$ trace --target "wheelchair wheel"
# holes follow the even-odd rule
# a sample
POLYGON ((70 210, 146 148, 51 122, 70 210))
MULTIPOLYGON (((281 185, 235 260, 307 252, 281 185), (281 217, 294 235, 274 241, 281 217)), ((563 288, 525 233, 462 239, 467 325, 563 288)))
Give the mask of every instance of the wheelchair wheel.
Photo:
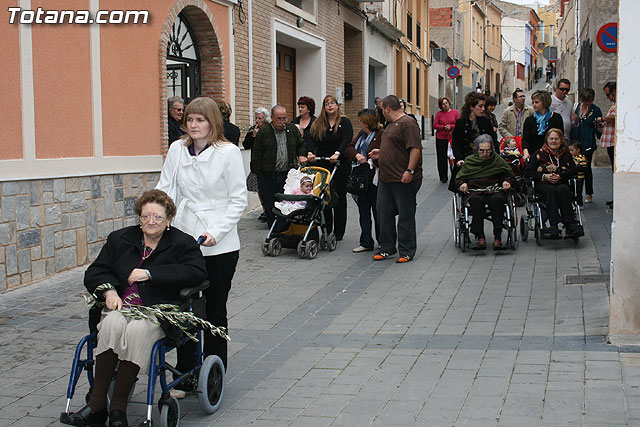
POLYGON ((452 202, 452 224, 453 228, 454 246, 458 248, 461 246, 460 232, 456 196, 454 195, 452 202))
POLYGON ((527 216, 523 214, 520 219, 520 232, 522 240, 522 241, 526 242, 528 240, 529 232, 528 221, 527 216))
POLYGON ((468 233, 469 232, 465 231, 461 233, 460 238, 460 248, 462 252, 465 252, 468 246, 469 240, 468 233))
POLYGON ((200 406, 203 412, 208 414, 212 414, 218 410, 221 404, 224 392, 225 376, 225 372, 223 364, 220 358, 215 355, 210 355, 205 360, 200 370, 198 384, 197 393, 200 406))
POLYGON ((534 223, 535 221, 534 230, 534 234, 536 242, 537 245, 540 246, 542 245, 542 231, 538 221, 535 218, 534 223))
POLYGON ((508 229, 508 233, 509 245, 510 249, 515 250, 517 249, 519 242, 518 243, 517 228, 515 227, 508 229))
POLYGON ((276 257, 280 255, 282 248, 282 244, 279 239, 275 238, 273 238, 269 240, 268 249, 269 255, 276 257))
POLYGON ((317 256, 319 247, 318 248, 318 243, 314 240, 309 240, 306 245, 305 252, 305 256, 309 259, 313 259, 317 256))
POLYGON ((176 427, 179 425, 180 417, 180 406, 177 399, 174 397, 170 397, 168 401, 164 404, 162 406, 160 413, 160 427, 176 427))

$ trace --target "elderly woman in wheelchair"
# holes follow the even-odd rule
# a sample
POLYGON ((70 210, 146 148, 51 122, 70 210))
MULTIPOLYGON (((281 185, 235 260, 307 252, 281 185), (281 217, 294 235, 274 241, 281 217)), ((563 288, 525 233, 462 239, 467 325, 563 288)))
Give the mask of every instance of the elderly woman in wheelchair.
POLYGON ((525 177, 532 181, 535 189, 535 196, 539 197, 544 204, 550 226, 542 230, 542 235, 547 238, 556 239, 561 237, 558 225, 561 221, 564 225, 566 236, 576 239, 585 234, 579 219, 576 219, 574 196, 570 187, 570 180, 578 173, 578 168, 574 162, 572 157, 565 145, 563 131, 554 127, 547 131, 544 145, 532 155, 525 169, 525 177))
MULTIPOLYGON (((502 231, 507 203, 507 192, 515 182, 515 176, 511 168, 502 157, 495 152, 492 136, 484 134, 477 137, 474 141, 475 153, 466 157, 461 169, 456 176, 456 186, 463 197, 462 206, 468 203, 472 213, 471 231, 478 241, 473 249, 483 250, 487 247, 484 230, 484 220, 486 216, 485 206, 488 206, 493 227, 494 238, 493 243, 493 250, 500 250, 504 248, 502 242, 502 231)), ((511 242, 512 246, 516 242, 511 242)))
POLYGON ((127 227, 110 234, 105 245, 96 259, 86 271, 84 282, 87 289, 98 300, 90 312, 90 330, 97 330, 97 345, 95 351, 95 377, 87 405, 77 412, 64 414, 60 417, 63 423, 76 426, 103 425, 109 417, 109 427, 127 426, 126 409, 129 394, 139 372, 147 374, 152 348, 161 337, 175 336, 179 331, 163 318, 153 319, 127 316, 127 311, 132 307, 148 307, 160 304, 180 304, 179 293, 182 288, 199 285, 208 277, 205 263, 198 245, 192 237, 170 226, 177 209, 170 197, 160 190, 146 191, 136 202, 134 209, 140 220, 140 225, 127 227), (109 408, 107 408, 107 392, 115 373, 115 382, 109 408))

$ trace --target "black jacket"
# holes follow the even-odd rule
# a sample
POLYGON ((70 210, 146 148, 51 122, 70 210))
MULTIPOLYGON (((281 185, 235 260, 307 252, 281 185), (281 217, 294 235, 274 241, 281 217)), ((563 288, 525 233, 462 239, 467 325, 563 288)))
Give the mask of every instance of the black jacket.
POLYGON ((168 116, 169 140, 168 142, 170 146, 172 142, 173 142, 180 138, 181 136, 185 135, 185 132, 180 128, 180 124, 170 115, 168 116))
MULTIPOLYGON (((311 115, 309 124, 307 126, 303 131, 303 139, 307 148, 307 152, 311 151, 310 149, 312 142, 311 127, 316 118, 316 116, 315 115, 311 115)), ((300 122, 301 116, 298 116, 293 119, 291 123, 295 124, 299 124, 300 122)))
MULTIPOLYGON (((179 292, 182 288, 200 285, 207 277, 205 262, 199 247, 193 237, 173 227, 164 232, 156 248, 148 258, 144 260, 140 268, 149 270, 152 280, 138 283, 138 293, 146 306, 164 303, 180 305, 179 292)), ((130 226, 113 232, 108 236, 107 241, 96 259, 85 272, 84 284, 89 293, 94 293, 97 287, 109 282, 121 297, 128 284, 127 280, 131 272, 142 259, 143 235, 139 226, 130 226)), ((94 306, 90 312, 89 327, 93 333, 100 319, 100 308, 94 306)), ((168 325, 161 322, 162 329, 170 339, 178 332, 168 325)), ((104 300, 101 292, 98 296, 100 300, 104 300)))
MULTIPOLYGON (((523 150, 528 149, 530 157, 531 156, 544 145, 546 132, 542 135, 538 135, 537 124, 534 114, 526 119, 523 125, 523 133, 522 144, 523 150)), ((547 130, 554 128, 564 130, 563 118, 557 113, 552 113, 548 122, 547 130)), ((569 137, 565 135, 565 139, 569 137)))
POLYGON ((493 139, 495 152, 499 154, 499 145, 496 133, 490 120, 486 117, 482 116, 483 117, 476 117, 478 129, 477 133, 473 132, 471 120, 462 118, 457 120, 452 135, 452 149, 456 161, 463 160, 474 151, 474 141, 477 136, 484 134, 490 135, 493 139))
MULTIPOLYGON (((275 166, 277 155, 277 143, 274 129, 272 124, 268 124, 263 126, 256 135, 251 155, 250 169, 254 173, 275 176, 276 172, 275 166)), ((288 170, 297 166, 297 156, 306 156, 307 153, 305 145, 296 126, 290 123, 286 123, 285 128, 287 135, 287 154, 288 170)))
POLYGON ((240 135, 240 131, 239 127, 232 123, 226 120, 223 120, 223 136, 230 142, 231 142, 237 146, 239 143, 240 135))

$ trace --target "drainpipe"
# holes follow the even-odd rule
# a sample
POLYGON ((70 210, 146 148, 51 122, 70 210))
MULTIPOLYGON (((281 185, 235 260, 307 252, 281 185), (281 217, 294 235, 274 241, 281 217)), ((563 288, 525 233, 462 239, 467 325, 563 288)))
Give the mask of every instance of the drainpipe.
MULTIPOLYGON (((580 34, 581 4, 580 0, 576 0, 576 9, 575 13, 576 19, 576 32, 575 36, 576 44, 574 55, 574 68, 575 75, 574 77, 576 81, 575 88, 575 93, 577 94, 579 87, 580 82, 579 79, 579 62, 581 50, 580 49, 580 45, 581 41, 580 34)), ((574 100, 577 102, 577 95, 574 100)))
POLYGON ((248 59, 248 66, 249 70, 248 74, 249 84, 249 123, 252 124, 253 122, 253 97, 253 48, 252 9, 252 0, 247 0, 248 14, 248 48, 249 52, 248 59))

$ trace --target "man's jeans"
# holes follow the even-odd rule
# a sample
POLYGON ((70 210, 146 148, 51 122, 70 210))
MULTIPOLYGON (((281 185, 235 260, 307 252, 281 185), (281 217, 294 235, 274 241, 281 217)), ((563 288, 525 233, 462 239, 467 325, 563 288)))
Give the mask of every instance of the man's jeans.
POLYGON ((417 244, 415 215, 416 209, 416 195, 421 186, 421 179, 407 184, 399 182, 386 183, 378 182, 377 209, 380 226, 380 252, 395 254, 398 250, 401 256, 415 256, 417 244), (395 218, 398 215, 397 232, 395 218))
POLYGON ((283 193, 284 189, 284 184, 287 177, 287 172, 279 172, 275 174, 277 175, 257 174, 258 186, 258 191, 263 208, 267 218, 267 223, 270 228, 276 218, 273 211, 275 200, 275 193, 283 193))

